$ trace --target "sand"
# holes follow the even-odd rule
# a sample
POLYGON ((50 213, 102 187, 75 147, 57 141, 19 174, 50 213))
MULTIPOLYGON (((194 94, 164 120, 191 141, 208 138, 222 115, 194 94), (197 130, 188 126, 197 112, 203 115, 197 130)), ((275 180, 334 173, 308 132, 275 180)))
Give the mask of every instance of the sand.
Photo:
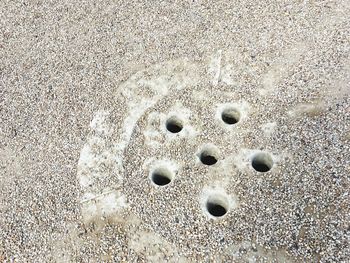
POLYGON ((350 4, 346 1, 290 2, 256 1, 120 2, 105 1, 97 3, 62 1, 58 3, 37 1, 29 3, 2 1, 0 5, 1 19, 0 64, 0 261, 9 262, 347 262, 350 257, 349 234, 350 210, 350 57, 350 4))

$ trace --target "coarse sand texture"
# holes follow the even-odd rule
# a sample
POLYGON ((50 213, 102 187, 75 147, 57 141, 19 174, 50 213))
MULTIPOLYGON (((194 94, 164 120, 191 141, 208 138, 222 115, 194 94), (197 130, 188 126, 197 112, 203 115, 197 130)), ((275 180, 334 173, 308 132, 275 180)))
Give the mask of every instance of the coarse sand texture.
POLYGON ((350 263, 350 0, 282 0, 276 1, 228 0, 86 1, 0 0, 0 263, 43 262, 223 262, 294 262, 350 263))

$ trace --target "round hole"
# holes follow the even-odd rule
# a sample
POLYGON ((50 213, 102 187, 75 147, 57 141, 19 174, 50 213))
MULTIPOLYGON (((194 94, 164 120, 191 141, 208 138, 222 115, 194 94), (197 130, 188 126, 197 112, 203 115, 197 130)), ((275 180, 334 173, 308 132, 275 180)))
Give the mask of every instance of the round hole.
POLYGON ((261 172, 266 172, 270 171, 273 165, 273 161, 270 155, 266 153, 259 153, 255 155, 252 160, 252 166, 256 171, 261 172))
POLYGON ((165 168, 159 168, 155 170, 154 170, 151 175, 151 179, 153 183, 159 186, 164 186, 168 184, 172 181, 173 177, 172 173, 167 169, 165 168))
POLYGON ((210 149, 206 149, 201 152, 199 156, 200 160, 203 164, 208 165, 208 166, 216 164, 218 160, 217 159, 217 154, 213 151, 215 150, 210 149))
POLYGON ((166 128, 169 132, 174 133, 179 133, 183 128, 183 126, 182 121, 175 117, 170 117, 166 122, 166 128))
POLYGON ((240 119, 240 113, 235 109, 230 108, 223 111, 221 115, 222 120, 227 124, 230 125, 236 124, 240 119))
POLYGON ((228 209, 228 202, 226 197, 222 196, 212 196, 210 197, 209 197, 206 203, 206 208, 209 214, 214 217, 221 217, 225 215, 227 213, 228 209))

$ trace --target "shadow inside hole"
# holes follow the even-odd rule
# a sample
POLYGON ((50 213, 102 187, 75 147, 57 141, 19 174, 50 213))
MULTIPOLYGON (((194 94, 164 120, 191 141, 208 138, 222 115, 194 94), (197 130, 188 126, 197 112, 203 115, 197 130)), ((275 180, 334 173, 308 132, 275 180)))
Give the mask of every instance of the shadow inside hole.
POLYGON ((221 117, 223 121, 227 124, 232 125, 238 123, 240 119, 240 113, 237 111, 233 109, 229 109, 222 112, 222 113, 221 117))
POLYGON ((200 155, 200 159, 203 164, 208 165, 213 165, 217 163, 217 158, 207 153, 203 153, 200 155))
POLYGON ((208 211, 212 216, 219 217, 223 216, 227 213, 227 209, 221 205, 217 203, 213 202, 207 202, 206 207, 208 211))
POLYGON ((252 161, 252 166, 256 171, 261 172, 266 172, 270 171, 273 165, 273 162, 271 158, 268 154, 264 153, 262 153, 255 156, 252 161))
POLYGON ((178 133, 183 129, 183 125, 182 125, 181 121, 180 121, 176 119, 172 118, 168 120, 167 120, 166 124, 166 128, 169 132, 174 133, 178 133))
POLYGON ((161 173, 157 172, 156 172, 152 174, 152 179, 153 183, 157 184, 155 185, 163 186, 169 184, 171 181, 171 179, 165 175, 161 173))

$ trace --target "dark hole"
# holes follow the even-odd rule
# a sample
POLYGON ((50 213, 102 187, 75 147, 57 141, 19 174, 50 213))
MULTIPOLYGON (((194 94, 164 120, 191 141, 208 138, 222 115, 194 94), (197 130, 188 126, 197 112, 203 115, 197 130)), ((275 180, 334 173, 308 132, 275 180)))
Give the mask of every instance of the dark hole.
POLYGON ((235 110, 226 110, 228 111, 224 111, 221 116, 223 121, 227 124, 232 125, 232 124, 236 124, 239 120, 240 116, 239 112, 238 112, 235 110))
POLYGON ((169 184, 171 182, 170 178, 169 178, 163 174, 157 172, 152 175, 152 180, 156 185, 163 186, 169 184))
POLYGON ((183 127, 182 128, 182 124, 179 121, 171 119, 167 121, 166 126, 167 130, 173 133, 177 133, 181 131, 183 127))
POLYGON ((202 153, 200 157, 201 162, 206 165, 214 165, 217 161, 216 157, 215 157, 211 155, 206 153, 202 153))
POLYGON ((238 119, 233 116, 228 115, 224 114, 222 116, 222 120, 226 123, 231 125, 237 123, 238 121, 238 119))
POLYGON ((210 214, 216 217, 220 217, 226 214, 227 212, 226 208, 225 208, 219 204, 211 202, 208 202, 207 205, 207 209, 210 214))
POLYGON ((259 172, 268 172, 271 168, 270 166, 261 160, 257 159, 255 159, 252 161, 252 165, 255 170, 259 172))

